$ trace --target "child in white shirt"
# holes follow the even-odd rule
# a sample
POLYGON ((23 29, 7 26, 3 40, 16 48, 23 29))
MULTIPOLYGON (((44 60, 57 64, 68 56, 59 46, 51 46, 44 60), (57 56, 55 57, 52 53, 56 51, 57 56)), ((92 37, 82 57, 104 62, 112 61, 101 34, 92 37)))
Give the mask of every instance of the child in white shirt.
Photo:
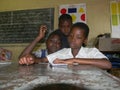
POLYGON ((109 69, 111 68, 111 64, 106 56, 100 52, 97 48, 89 48, 83 47, 83 44, 87 44, 86 43, 88 37, 89 31, 89 27, 84 23, 79 22, 74 24, 73 25, 71 29, 70 33, 68 37, 68 41, 70 46, 70 48, 65 48, 61 50, 54 53, 50 54, 47 56, 47 60, 48 60, 50 64, 72 64, 76 63, 81 64, 87 64, 96 66, 103 69, 109 69))

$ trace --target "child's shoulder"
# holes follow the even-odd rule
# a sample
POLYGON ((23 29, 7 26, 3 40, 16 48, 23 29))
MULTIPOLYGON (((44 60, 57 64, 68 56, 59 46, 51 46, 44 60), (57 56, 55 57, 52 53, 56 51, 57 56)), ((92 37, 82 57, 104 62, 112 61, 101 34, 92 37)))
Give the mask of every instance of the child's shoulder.
POLYGON ((93 47, 82 47, 82 51, 83 50, 87 52, 99 51, 97 48, 93 47))
POLYGON ((64 48, 58 51, 56 52, 61 53, 67 53, 72 49, 68 48, 64 48))

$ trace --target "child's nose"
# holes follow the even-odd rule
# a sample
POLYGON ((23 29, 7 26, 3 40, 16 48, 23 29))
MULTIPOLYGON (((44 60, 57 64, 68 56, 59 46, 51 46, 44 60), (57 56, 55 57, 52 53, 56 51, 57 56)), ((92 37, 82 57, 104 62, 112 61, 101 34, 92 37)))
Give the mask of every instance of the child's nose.
POLYGON ((57 42, 55 42, 54 41, 53 46, 57 46, 57 42))
POLYGON ((73 42, 75 39, 74 35, 71 39, 73 42))

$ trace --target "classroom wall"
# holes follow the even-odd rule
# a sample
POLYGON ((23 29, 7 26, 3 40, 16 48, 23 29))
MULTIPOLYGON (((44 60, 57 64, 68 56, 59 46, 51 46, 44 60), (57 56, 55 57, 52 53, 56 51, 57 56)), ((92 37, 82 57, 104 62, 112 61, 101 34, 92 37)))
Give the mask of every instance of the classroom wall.
MULTIPOLYGON (((87 13, 86 11, 87 18, 87 24, 88 24, 90 28, 90 32, 88 40, 88 45, 91 46, 92 46, 96 36, 100 34, 107 33, 111 33, 110 20, 110 10, 109 6, 110 0, 0 0, 0 12, 7 11, 19 10, 30 9, 48 8, 55 8, 54 19, 54 28, 57 29, 58 21, 58 15, 59 17, 58 13, 59 5, 66 4, 73 4, 86 3, 86 8, 87 13)), ((16 60, 17 60, 17 58, 21 52, 27 44, 21 44, 19 45, 15 44, 13 45, 0 45, 2 47, 4 47, 13 51, 13 59, 16 60)), ((44 44, 41 46, 44 47, 44 44)))

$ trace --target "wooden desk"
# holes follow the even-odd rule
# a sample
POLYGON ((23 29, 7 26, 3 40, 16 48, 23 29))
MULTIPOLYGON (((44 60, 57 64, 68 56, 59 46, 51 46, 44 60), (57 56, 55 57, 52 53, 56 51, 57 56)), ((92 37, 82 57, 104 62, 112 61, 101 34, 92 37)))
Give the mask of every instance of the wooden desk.
MULTIPOLYGON (((87 89, 84 90, 99 90, 97 89, 104 90, 120 90, 120 79, 109 74, 107 72, 95 67, 88 65, 82 65, 70 66, 62 68, 58 67, 50 67, 49 64, 38 64, 27 66, 21 66, 15 63, 12 63, 12 64, 5 66, 0 67, 0 90, 31 90, 36 86, 43 86, 49 84, 60 84, 66 86, 63 84, 68 84, 73 85, 77 87, 82 87, 87 89)), ((73 88, 69 90, 74 90, 73 88)), ((77 90, 81 90, 79 89, 74 89, 77 90)), ((64 90, 66 89, 61 89, 64 90)), ((51 90, 50 88, 49 90, 51 90)), ((54 88, 53 90, 55 90, 54 88)), ((57 90, 59 90, 58 88, 57 90)))

